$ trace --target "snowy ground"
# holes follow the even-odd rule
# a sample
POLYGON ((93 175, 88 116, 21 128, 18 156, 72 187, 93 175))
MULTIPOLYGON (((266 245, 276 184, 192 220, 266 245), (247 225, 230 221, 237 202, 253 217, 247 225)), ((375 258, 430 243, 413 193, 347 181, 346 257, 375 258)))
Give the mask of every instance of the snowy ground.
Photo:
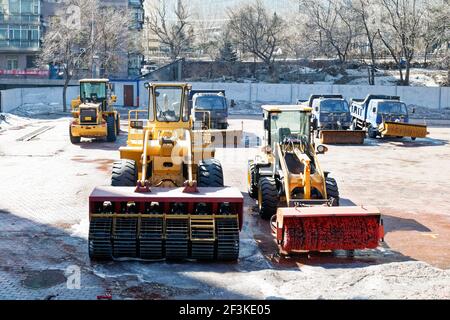
MULTIPOLYGON (((450 129, 430 129, 431 137, 414 143, 405 139, 392 141, 370 140, 363 146, 350 146, 330 147, 329 153, 321 158, 322 166, 331 172, 338 180, 344 205, 359 204, 373 204, 379 206, 385 219, 386 241, 379 249, 357 252, 355 259, 325 255, 300 256, 282 260, 275 255, 276 249, 268 224, 260 219, 252 209, 255 204, 246 194, 246 161, 256 152, 255 148, 218 149, 217 156, 223 163, 227 185, 239 188, 245 196, 245 223, 241 238, 240 262, 231 264, 209 263, 123 262, 91 263, 87 256, 87 198, 94 186, 109 184, 111 163, 119 156, 116 149, 126 141, 125 131, 116 144, 87 140, 78 145, 70 145, 67 127, 71 118, 56 115, 27 118, 8 115, 9 125, 0 131, 0 166, 1 170, 0 197, 0 299, 95 299, 109 291, 115 299, 292 299, 296 298, 319 299, 431 299, 435 298, 450 299, 450 237, 449 222, 450 202, 440 196, 450 192, 447 166, 450 155, 450 129), (81 288, 67 289, 66 279, 74 266, 81 269, 81 288), (28 141, 19 140, 42 127, 52 128, 28 141), (367 159, 371 159, 371 166, 367 166, 367 159)), ((232 127, 240 127, 243 120, 245 133, 251 138, 261 136, 262 120, 258 117, 242 117, 231 120, 232 127)))

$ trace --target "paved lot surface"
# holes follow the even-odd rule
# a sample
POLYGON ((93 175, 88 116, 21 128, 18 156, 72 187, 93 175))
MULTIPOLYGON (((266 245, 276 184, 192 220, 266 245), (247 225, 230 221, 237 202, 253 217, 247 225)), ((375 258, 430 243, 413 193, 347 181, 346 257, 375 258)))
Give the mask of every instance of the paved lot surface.
MULTIPOLYGON (((17 119, 17 124, 0 130, 0 254, 0 299, 96 299, 100 296, 111 294, 114 299, 235 299, 256 298, 260 299, 325 298, 365 299, 394 298, 450 298, 450 201, 447 195, 450 191, 450 173, 448 160, 450 156, 450 128, 430 128, 430 138, 414 142, 406 140, 367 140, 366 146, 331 146, 328 154, 321 156, 322 166, 337 179, 345 205, 362 204, 379 206, 383 213, 387 230, 386 243, 378 249, 358 252, 354 259, 326 254, 282 259, 274 255, 276 249, 266 222, 260 220, 252 210, 254 202, 246 196, 245 226, 241 238, 241 250, 239 263, 224 264, 212 263, 121 262, 91 263, 87 255, 87 199, 94 186, 109 184, 111 165, 118 156, 117 148, 126 142, 125 132, 115 144, 87 140, 76 146, 70 144, 68 133, 69 118, 44 116, 40 119, 17 119), (76 274, 79 269, 81 276, 78 290, 76 274)), ((246 161, 255 151, 252 147, 228 150, 219 149, 217 155, 224 165, 226 184, 237 187, 246 193, 245 176, 246 161)), ((244 120, 244 128, 251 140, 261 133, 262 124, 259 118, 232 119, 233 127, 239 127, 244 120)))

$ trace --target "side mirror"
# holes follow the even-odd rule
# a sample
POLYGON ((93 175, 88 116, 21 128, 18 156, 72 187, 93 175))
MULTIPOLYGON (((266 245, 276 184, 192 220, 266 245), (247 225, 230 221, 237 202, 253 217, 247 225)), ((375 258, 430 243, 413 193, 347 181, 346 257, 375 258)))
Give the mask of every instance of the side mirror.
POLYGON ((412 114, 415 114, 416 112, 416 108, 413 108, 412 110, 412 114))
POLYGON ((268 119, 264 119, 264 130, 269 130, 269 120, 268 119))
POLYGON ((233 108, 236 106, 235 100, 233 98, 230 103, 230 107, 233 108))
POLYGON ((318 112, 319 112, 319 108, 317 107, 315 107, 315 111, 318 112))
POLYGON ((328 148, 327 147, 323 145, 319 145, 317 148, 317 154, 319 155, 326 154, 324 153, 328 152, 328 148))
POLYGON ((374 107, 372 110, 373 113, 376 113, 377 111, 378 110, 374 107))
POLYGON ((150 84, 147 82, 145 82, 144 85, 145 88, 148 89, 150 88, 150 84))

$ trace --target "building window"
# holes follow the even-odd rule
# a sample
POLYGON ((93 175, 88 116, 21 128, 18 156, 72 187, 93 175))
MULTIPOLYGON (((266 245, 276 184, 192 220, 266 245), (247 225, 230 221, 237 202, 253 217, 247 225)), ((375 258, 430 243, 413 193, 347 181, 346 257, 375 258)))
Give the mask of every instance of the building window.
POLYGON ((7 60, 7 69, 10 70, 17 70, 18 68, 18 58, 16 57, 8 57, 7 60))
POLYGON ((9 10, 10 14, 20 14, 20 0, 9 0, 9 10))
POLYGON ((36 68, 37 64, 36 66, 36 59, 37 57, 33 55, 31 56, 27 56, 26 59, 26 67, 27 69, 36 68))

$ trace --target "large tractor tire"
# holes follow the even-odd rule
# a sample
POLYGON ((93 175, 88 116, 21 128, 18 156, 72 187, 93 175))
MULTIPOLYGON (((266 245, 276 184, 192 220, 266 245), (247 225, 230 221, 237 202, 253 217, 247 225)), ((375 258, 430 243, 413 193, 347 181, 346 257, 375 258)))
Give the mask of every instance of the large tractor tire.
POLYGON ((218 160, 214 159, 209 159, 200 162, 198 166, 198 170, 197 179, 198 187, 223 187, 224 183, 223 170, 221 164, 218 160))
POLYGON ((115 142, 117 137, 116 129, 117 131, 116 124, 116 120, 114 116, 108 116, 106 122, 107 120, 107 141, 110 142, 115 142))
POLYGON ((136 186, 138 174, 136 162, 132 160, 122 160, 114 162, 113 167, 111 185, 117 187, 121 186, 125 186, 129 187, 132 186, 136 186))
POLYGON ((77 137, 72 135, 71 126, 69 126, 69 130, 70 140, 72 144, 77 144, 81 142, 81 137, 77 137))
POLYGON ((269 219, 276 214, 279 200, 278 197, 278 191, 276 185, 275 179, 270 177, 263 177, 260 181, 259 185, 258 196, 258 204, 260 216, 264 219, 269 219))
POLYGON ((248 167, 248 179, 247 183, 248 187, 248 192, 249 196, 253 199, 257 199, 258 195, 258 186, 256 182, 254 179, 256 171, 256 167, 254 163, 250 163, 248 167))
POLYGON ((333 205, 334 206, 339 206, 340 198, 338 186, 336 180, 332 178, 327 178, 326 181, 326 188, 328 199, 334 198, 333 205))

